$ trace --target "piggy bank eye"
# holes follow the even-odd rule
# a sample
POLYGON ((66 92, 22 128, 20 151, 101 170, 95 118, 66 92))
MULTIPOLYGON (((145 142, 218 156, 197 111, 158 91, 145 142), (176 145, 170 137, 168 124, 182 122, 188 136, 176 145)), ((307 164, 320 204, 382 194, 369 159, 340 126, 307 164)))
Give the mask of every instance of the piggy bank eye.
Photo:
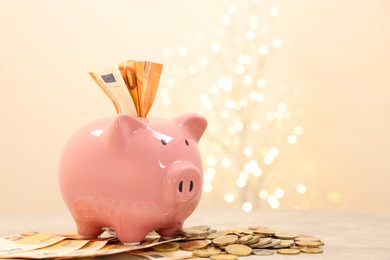
POLYGON ((164 146, 165 145, 168 143, 163 139, 162 138, 161 142, 164 146))
POLYGON ((189 144, 188 140, 185 140, 185 143, 188 147, 189 145, 189 144))

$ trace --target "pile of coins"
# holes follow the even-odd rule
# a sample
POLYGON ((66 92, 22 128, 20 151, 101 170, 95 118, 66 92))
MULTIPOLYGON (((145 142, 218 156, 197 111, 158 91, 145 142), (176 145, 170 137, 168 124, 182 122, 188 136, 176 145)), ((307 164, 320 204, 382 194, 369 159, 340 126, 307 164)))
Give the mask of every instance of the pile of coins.
POLYGON ((152 250, 162 252, 175 251, 179 250, 192 251, 194 257, 209 258, 213 260, 232 260, 236 259, 240 256, 259 255, 271 255, 275 253, 289 255, 294 255, 302 253, 315 254, 322 253, 324 249, 320 248, 325 244, 319 238, 294 232, 285 232, 271 229, 267 227, 259 226, 253 226, 246 228, 238 228, 221 231, 214 230, 204 225, 187 228, 182 228, 180 236, 186 237, 180 242, 170 242, 163 244, 154 246, 152 250))

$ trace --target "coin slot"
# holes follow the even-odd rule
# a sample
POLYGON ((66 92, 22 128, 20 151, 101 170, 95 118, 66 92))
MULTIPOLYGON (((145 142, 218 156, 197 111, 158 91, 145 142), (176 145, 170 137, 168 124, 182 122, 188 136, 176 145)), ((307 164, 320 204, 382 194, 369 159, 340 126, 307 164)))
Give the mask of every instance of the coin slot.
POLYGON ((183 182, 182 180, 179 184, 179 191, 182 192, 183 190, 183 182))
POLYGON ((193 181, 190 181, 189 189, 190 193, 193 189, 193 181))
POLYGON ((185 140, 185 143, 188 147, 189 145, 189 144, 188 140, 185 140))

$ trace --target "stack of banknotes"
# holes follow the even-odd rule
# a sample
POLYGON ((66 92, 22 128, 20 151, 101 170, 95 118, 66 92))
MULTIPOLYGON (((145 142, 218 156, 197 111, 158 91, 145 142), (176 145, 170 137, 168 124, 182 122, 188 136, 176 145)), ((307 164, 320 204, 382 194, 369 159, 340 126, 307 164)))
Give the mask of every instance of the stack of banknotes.
POLYGON ((263 256, 275 254, 294 255, 303 253, 308 254, 316 254, 323 253, 324 242, 317 237, 297 232, 279 230, 262 226, 256 226, 233 228, 222 230, 215 230, 206 225, 200 225, 182 229, 174 238, 164 240, 153 232, 148 235, 145 240, 136 245, 125 245, 118 241, 114 230, 106 227, 99 237, 89 239, 72 234, 50 234, 35 232, 25 232, 15 235, 0 238, 0 258, 13 259, 25 258, 34 259, 45 259, 50 258, 63 259, 114 255, 118 258, 118 254, 135 255, 150 259, 165 259, 208 258, 212 260, 232 260, 251 255, 263 256))
POLYGON ((108 70, 97 72, 90 72, 91 76, 98 85, 111 100, 115 107, 117 113, 133 115, 137 115, 140 117, 146 117, 154 101, 156 94, 162 70, 162 64, 155 63, 147 61, 140 61, 128 60, 108 70))

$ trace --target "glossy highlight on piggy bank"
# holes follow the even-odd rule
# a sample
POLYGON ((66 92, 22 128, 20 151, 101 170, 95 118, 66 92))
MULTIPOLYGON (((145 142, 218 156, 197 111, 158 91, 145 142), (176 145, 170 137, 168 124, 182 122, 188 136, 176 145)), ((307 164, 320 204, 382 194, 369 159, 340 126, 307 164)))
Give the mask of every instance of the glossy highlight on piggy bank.
POLYGON ((93 122, 82 128, 74 134, 65 147, 61 158, 59 175, 60 189, 64 200, 76 222, 78 233, 83 236, 96 236, 101 233, 103 227, 112 227, 116 232, 119 240, 124 243, 135 243, 143 240, 148 233, 154 230, 163 237, 173 236, 182 226, 184 221, 195 209, 201 197, 203 178, 203 173, 201 157, 198 148, 198 143, 206 128, 207 122, 202 116, 195 114, 188 114, 169 120, 154 118, 146 118, 120 114, 113 117, 93 122))

